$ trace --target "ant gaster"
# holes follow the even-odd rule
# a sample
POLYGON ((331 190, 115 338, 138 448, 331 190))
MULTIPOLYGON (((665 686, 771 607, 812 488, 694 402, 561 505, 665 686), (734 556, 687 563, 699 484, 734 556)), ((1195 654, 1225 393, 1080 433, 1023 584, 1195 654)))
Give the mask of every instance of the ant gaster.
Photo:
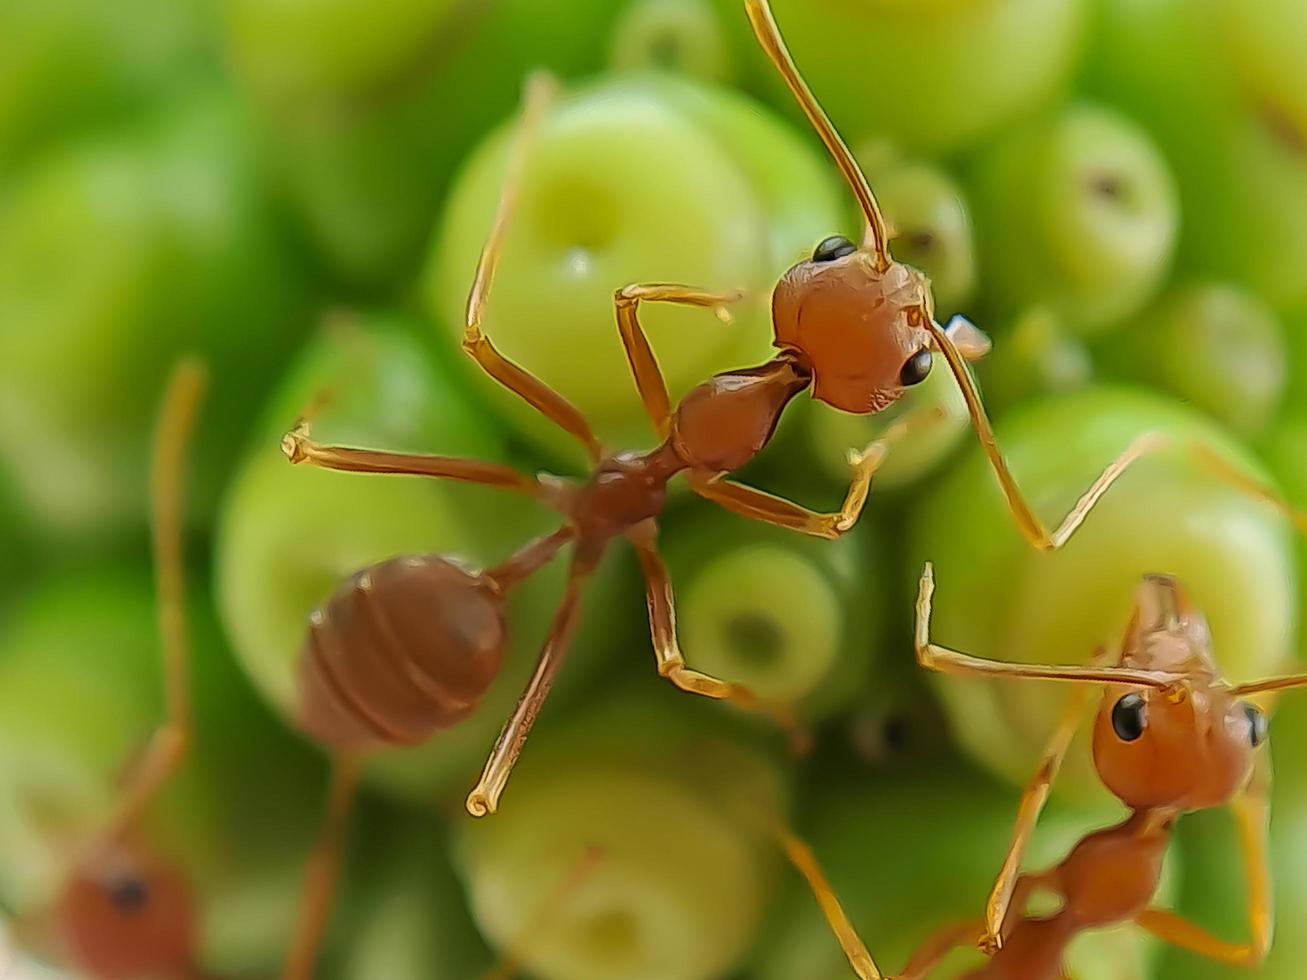
MULTIPOLYGON (((1010 845, 982 919, 944 927, 921 946, 896 980, 921 980, 951 949, 972 943, 990 958, 967 976, 968 980, 1063 980, 1066 947, 1083 931, 1133 922, 1165 942, 1231 965, 1257 965, 1269 950, 1273 925, 1272 894, 1267 848, 1271 762, 1262 747, 1269 737, 1266 714, 1246 697, 1307 685, 1307 674, 1288 675, 1232 686, 1223 679, 1212 654, 1209 627, 1181 584, 1169 575, 1146 575, 1137 587, 1132 614, 1117 656, 1110 658, 1100 650, 1088 666, 1030 665, 981 659, 933 644, 929 635, 934 582, 932 566, 926 564, 918 590, 915 650, 921 666, 947 674, 1061 681, 1077 685, 1035 775, 1023 792, 1010 845), (1239 944, 1223 941, 1169 910, 1152 907, 1172 829, 1180 815, 1228 804, 1232 807, 1249 884, 1249 941, 1239 944), (1027 844, 1094 688, 1104 688, 1092 731, 1093 762, 1103 785, 1131 811, 1123 823, 1085 836, 1059 864, 1039 873, 1020 871, 1027 844), (1060 901, 1056 912, 1037 916, 1026 910, 1031 897, 1048 892, 1060 901)), ((882 977, 805 845, 787 835, 786 848, 811 885, 856 974, 865 980, 882 977)))

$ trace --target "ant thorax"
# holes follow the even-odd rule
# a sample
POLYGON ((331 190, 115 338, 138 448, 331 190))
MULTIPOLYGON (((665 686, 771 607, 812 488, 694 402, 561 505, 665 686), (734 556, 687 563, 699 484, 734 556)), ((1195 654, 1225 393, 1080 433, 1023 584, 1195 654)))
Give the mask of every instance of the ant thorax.
POLYGON ((917 356, 930 347, 930 337, 924 326, 932 306, 927 279, 914 269, 894 261, 882 269, 873 254, 857 250, 826 259, 820 246, 814 259, 797 264, 786 273, 772 294, 776 346, 792 352, 813 377, 813 396, 843 411, 861 415, 879 412, 895 402, 914 379, 907 376, 907 370, 917 356))

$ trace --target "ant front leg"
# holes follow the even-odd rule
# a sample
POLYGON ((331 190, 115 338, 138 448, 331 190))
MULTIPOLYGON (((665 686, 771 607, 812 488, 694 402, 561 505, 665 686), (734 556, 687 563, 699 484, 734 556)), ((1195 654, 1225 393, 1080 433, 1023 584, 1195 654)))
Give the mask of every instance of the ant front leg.
POLYGON ((511 156, 491 231, 480 255, 467 305, 462 345, 464 350, 491 377, 582 443, 591 462, 596 462, 602 457, 602 449, 587 420, 573 404, 532 374, 503 356, 488 338, 482 328, 485 307, 503 244, 503 239, 516 203, 530 146, 538 129, 541 116, 552 98, 555 83, 549 75, 535 74, 528 79, 520 135, 511 156))
POLYGON ((741 300, 743 291, 719 293, 682 285, 655 283, 628 285, 614 293, 616 318, 627 359, 644 407, 659 437, 665 440, 670 432, 671 407, 669 394, 662 374, 639 319, 639 307, 642 302, 658 302, 699 307, 713 310, 718 319, 725 323, 732 319, 727 305, 741 300))
MULTIPOLYGON (((1086 685, 1074 690, 1065 706, 1059 723, 1034 775, 1023 791, 1008 851, 987 902, 986 911, 986 930, 980 941, 980 948, 989 955, 1002 947, 1004 925, 1013 902, 1020 875, 1020 869, 1030 838, 1048 798, 1050 790, 1078 728, 1082 715, 1094 693, 1094 689, 1086 685)), ((1101 647, 1091 659, 1091 665, 1109 664, 1112 660, 1101 647)))
POLYGON ((901 973, 895 975, 891 980, 922 980, 947 954, 960 947, 967 946, 979 946, 985 933, 984 923, 976 921, 967 921, 942 927, 926 939, 913 955, 901 973))
POLYGON ((1140 914, 1136 921, 1142 928, 1163 941, 1218 962, 1241 967, 1257 966, 1263 961, 1270 948, 1273 930, 1273 890, 1270 877, 1268 845, 1270 771, 1269 757, 1259 758, 1251 784, 1231 803, 1247 878, 1250 941, 1245 944, 1233 944, 1213 936, 1201 927, 1168 910, 1150 909, 1140 914))
POLYGON ((676 631, 675 603, 670 577, 656 546, 656 527, 651 520, 628 536, 634 546, 645 581, 651 633, 659 674, 683 691, 714 699, 730 701, 747 710, 768 714, 788 733, 797 752, 806 748, 808 739, 791 712, 785 706, 766 703, 747 688, 689 668, 680 649, 676 631))
POLYGON ((691 472, 687 478, 692 489, 699 495, 740 516, 823 539, 835 539, 850 530, 857 522, 865 505, 873 478, 894 446, 925 425, 940 421, 944 416, 938 408, 908 413, 892 425, 882 437, 870 443, 860 452, 850 452, 849 459, 853 473, 843 504, 837 513, 820 513, 763 491, 736 482, 691 472))

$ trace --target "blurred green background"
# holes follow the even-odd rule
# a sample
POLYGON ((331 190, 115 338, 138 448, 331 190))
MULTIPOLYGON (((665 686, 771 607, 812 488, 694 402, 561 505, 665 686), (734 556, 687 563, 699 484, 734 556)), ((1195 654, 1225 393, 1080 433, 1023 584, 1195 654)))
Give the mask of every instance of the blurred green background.
MULTIPOLYGON (((766 296, 779 275, 829 233, 857 233, 854 204, 754 43, 739 0, 0 0, 0 905, 16 916, 39 911, 57 889, 62 859, 111 807, 119 776, 161 714, 145 497, 149 437, 166 372, 182 352, 202 352, 213 378, 191 464, 188 539, 199 741, 183 775, 151 812, 151 842, 186 868, 200 900, 204 970, 226 978, 275 977, 290 931, 303 862, 321 817, 326 760, 287 725, 304 617, 346 574, 392 554, 440 551, 492 563, 550 524, 532 505, 468 487, 289 468, 278 438, 320 388, 335 395, 315 430, 322 439, 580 472, 572 449, 459 355, 462 307, 498 192, 524 74, 544 66, 566 83, 534 146, 485 325, 502 349, 583 407, 610 446, 652 443, 612 322, 613 289, 659 279, 749 292, 732 325, 698 311, 651 309, 645 322, 675 397, 716 371, 761 362, 770 348, 766 296)), ((553 918, 522 951, 523 974, 554 980, 847 977, 847 967, 807 893, 751 818, 759 806, 782 806, 818 852, 880 964, 893 972, 935 925, 981 911, 1024 782, 1060 703, 1046 686, 919 677, 909 643, 912 595, 922 559, 937 563, 937 639, 981 656, 1076 663, 1119 636, 1140 573, 1178 574, 1210 617, 1221 666, 1236 681, 1285 669, 1298 658, 1302 544, 1272 512, 1235 494, 1179 454, 1149 460, 1123 479, 1064 553, 1036 556, 1012 527, 944 369, 906 401, 942 405, 949 422, 887 464, 857 530, 835 544, 769 531, 679 494, 662 522, 689 663, 793 703, 819 736, 813 754, 794 760, 775 731, 720 704, 698 703, 656 679, 640 583, 627 553, 614 553, 590 588, 583 631, 496 817, 474 825, 460 805, 529 670, 563 583, 554 566, 512 600, 510 660, 475 717, 424 746, 370 759, 320 976, 345 980, 476 978, 545 906, 553 918), (565 900, 553 892, 588 847, 603 857, 565 900)), ((895 255, 932 276, 941 320, 960 311, 992 334, 996 352, 976 369, 1017 476, 1042 515, 1059 517, 1106 461, 1149 428, 1195 436, 1307 507, 1307 4, 1287 0, 773 0, 777 19, 812 87, 862 162, 893 226, 895 255)), ((1287 696, 1273 723, 1278 941, 1260 977, 1301 978, 1307 957, 1307 705, 1287 696)), ((796 402, 750 479, 825 510, 842 499, 846 450, 873 439, 902 407, 873 420, 796 402)), ((1182 821, 1164 898, 1229 939, 1244 935, 1242 881, 1226 814, 1182 821)), ((1128 928, 1085 938, 1072 957, 1077 980, 1221 978, 1231 971, 1165 950, 1128 928)), ((1079 746, 1072 755, 1031 858, 1051 863, 1083 834, 1117 817, 1079 746)))

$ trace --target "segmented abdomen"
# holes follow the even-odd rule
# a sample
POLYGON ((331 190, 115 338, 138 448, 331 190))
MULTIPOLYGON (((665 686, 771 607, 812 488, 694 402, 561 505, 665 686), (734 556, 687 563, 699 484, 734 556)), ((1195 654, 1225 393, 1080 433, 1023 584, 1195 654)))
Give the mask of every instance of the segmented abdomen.
POLYGON ((414 745, 471 714, 500 667, 507 635, 500 596, 488 579, 443 556, 402 556, 371 566, 352 576, 330 599, 311 614, 306 638, 300 653, 300 725, 309 735, 334 748, 358 748, 374 745, 414 745))

